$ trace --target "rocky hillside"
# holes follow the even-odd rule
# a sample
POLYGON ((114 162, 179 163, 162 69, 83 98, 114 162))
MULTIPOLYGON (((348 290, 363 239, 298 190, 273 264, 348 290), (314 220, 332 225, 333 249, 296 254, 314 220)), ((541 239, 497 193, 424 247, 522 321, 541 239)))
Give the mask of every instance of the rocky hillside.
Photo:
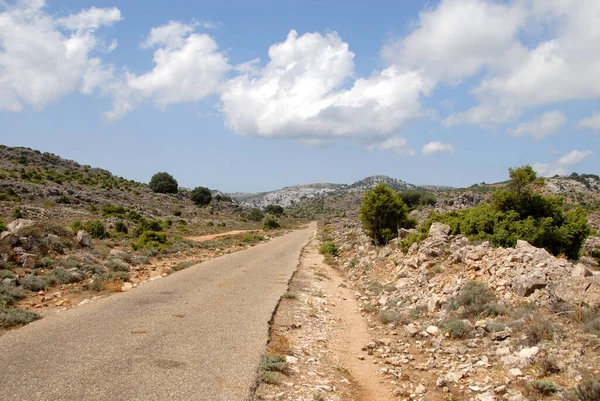
MULTIPOLYGON (((322 239, 339 247, 339 255, 328 259, 352 282, 372 331, 372 341, 365 344, 362 351, 374 356, 382 379, 399 399, 437 401, 446 400, 511 401, 557 400, 561 396, 570 401, 600 399, 598 374, 600 365, 600 275, 597 262, 591 258, 582 258, 578 263, 558 258, 521 240, 515 248, 493 248, 487 243, 471 243, 466 237, 449 235, 449 226, 434 222, 427 238, 422 243, 415 243, 404 254, 396 240, 383 247, 374 247, 355 219, 333 219, 324 227, 322 239), (579 398, 584 393, 590 397, 579 398)), ((591 238, 586 245, 587 250, 600 248, 599 238, 591 238)))

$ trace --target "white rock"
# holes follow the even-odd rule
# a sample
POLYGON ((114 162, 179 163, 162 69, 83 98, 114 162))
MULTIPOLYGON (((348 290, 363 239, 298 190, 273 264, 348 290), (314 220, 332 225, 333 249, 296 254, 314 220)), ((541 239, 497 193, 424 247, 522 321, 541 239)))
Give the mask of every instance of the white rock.
POLYGON ((519 357, 525 359, 529 359, 534 357, 539 352, 539 348, 537 347, 529 347, 531 348, 526 348, 522 349, 519 353, 519 357))
POLYGON ((7 231, 14 233, 24 228, 32 226, 35 224, 32 220, 21 219, 17 219, 7 224, 7 231))
POLYGON ((518 368, 513 368, 509 370, 509 376, 516 378, 517 377, 523 376, 523 375, 522 371, 518 368))
POLYGON ((426 328, 426 332, 432 335, 437 335, 439 332, 439 328, 435 326, 431 325, 426 328))

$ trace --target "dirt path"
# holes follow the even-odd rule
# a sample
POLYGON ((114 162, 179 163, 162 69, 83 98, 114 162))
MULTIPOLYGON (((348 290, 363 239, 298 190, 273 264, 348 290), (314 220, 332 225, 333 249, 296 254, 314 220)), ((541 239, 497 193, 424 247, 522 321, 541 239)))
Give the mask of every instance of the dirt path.
POLYGON ((258 230, 234 230, 232 231, 231 231, 220 233, 201 236, 195 236, 185 237, 186 239, 198 242, 200 242, 212 240, 219 237, 230 235, 234 235, 244 233, 254 233, 260 231, 258 230))
POLYGON ((282 299, 272 324, 269 351, 287 355, 291 367, 289 375, 281 377, 281 384, 260 383, 255 399, 351 401, 390 401, 395 399, 377 371, 381 368, 362 348, 374 339, 368 329, 365 319, 361 316, 360 307, 351 290, 347 289, 342 278, 336 270, 326 265, 318 251, 319 240, 313 238, 303 250, 299 266, 290 284, 287 297, 282 299))

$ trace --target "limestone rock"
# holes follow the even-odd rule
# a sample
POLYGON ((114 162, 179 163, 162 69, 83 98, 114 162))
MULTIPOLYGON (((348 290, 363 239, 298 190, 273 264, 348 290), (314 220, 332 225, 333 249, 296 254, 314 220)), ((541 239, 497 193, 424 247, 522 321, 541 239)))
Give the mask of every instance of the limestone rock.
POLYGON ((91 236, 84 230, 79 230, 76 237, 78 243, 83 247, 92 247, 92 243, 91 236))
POLYGON ((512 281, 511 285, 514 292, 521 296, 526 297, 532 294, 535 290, 545 288, 547 285, 546 275, 544 273, 541 269, 535 269, 530 272, 520 276, 515 277, 512 281))
POLYGON ((8 223, 7 228, 8 232, 12 233, 16 233, 22 229, 32 226, 35 224, 32 220, 22 219, 18 219, 8 223))

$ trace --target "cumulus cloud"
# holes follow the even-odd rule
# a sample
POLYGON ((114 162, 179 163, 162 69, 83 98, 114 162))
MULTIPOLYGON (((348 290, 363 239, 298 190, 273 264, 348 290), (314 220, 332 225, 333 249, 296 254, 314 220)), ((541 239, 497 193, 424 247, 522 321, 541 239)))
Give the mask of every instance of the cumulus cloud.
POLYGON ((439 80, 457 81, 476 73, 485 66, 504 66, 521 57, 525 49, 515 37, 527 19, 526 9, 518 2, 507 4, 484 0, 442 0, 437 7, 424 10, 419 15, 416 28, 406 37, 388 44, 382 48, 382 55, 388 62, 409 67, 422 69, 426 75, 439 80))
POLYGON ((380 150, 388 150, 393 152, 400 156, 413 156, 417 153, 413 149, 408 146, 407 140, 403 137, 398 136, 394 136, 378 144, 374 144, 369 146, 369 150, 379 149, 380 150))
POLYGON ((433 87, 432 81, 425 78, 418 72, 391 66, 366 78, 352 80, 354 73, 354 54, 336 32, 325 34, 309 33, 300 36, 292 29, 284 42, 272 45, 269 50, 269 61, 262 69, 253 64, 253 68, 232 79, 225 86, 221 94, 222 108, 227 126, 242 135, 299 139, 322 138, 356 138, 369 139, 388 136, 408 121, 420 117, 423 113, 420 102, 420 96, 429 94, 433 87))
MULTIPOLYGON (((473 92, 479 103, 475 108, 492 108, 496 105, 512 105, 517 110, 575 100, 582 100, 600 97, 600 53, 596 51, 600 35, 600 25, 596 23, 600 16, 600 2, 593 0, 567 0, 561 1, 531 0, 526 2, 514 1, 505 7, 525 10, 527 24, 515 24, 518 28, 512 32, 514 42, 519 41, 519 35, 527 37, 534 43, 529 45, 514 43, 506 58, 509 62, 490 60, 488 72, 473 92)), ((468 110, 451 116, 448 121, 452 123, 475 123, 490 124, 497 123, 498 119, 491 115, 478 121, 469 118, 473 111, 468 110)), ((456 60, 461 60, 465 54, 471 54, 466 50, 455 54, 456 60)), ((502 48, 495 48, 496 55, 502 58, 502 48)), ((452 0, 442 1, 437 13, 445 3, 453 3, 452 0)), ((486 13, 492 13, 489 8, 486 13)), ((517 117, 520 112, 511 117, 517 117)))
POLYGON ((454 146, 450 144, 446 144, 442 142, 438 141, 433 141, 435 142, 430 142, 424 145, 421 152, 425 155, 429 155, 437 153, 454 153, 454 146))
POLYGON ((170 104, 197 101, 219 92, 225 76, 231 68, 224 53, 218 49, 218 45, 213 38, 206 34, 194 33, 198 24, 185 24, 178 21, 171 21, 167 24, 153 28, 148 36, 142 43, 142 48, 156 48, 153 59, 154 68, 145 74, 137 75, 127 71, 119 82, 114 84, 111 90, 114 97, 112 110, 105 114, 105 118, 109 121, 117 120, 131 111, 141 102, 147 100, 154 101, 158 107, 164 107, 170 104))
POLYGON ((105 47, 104 42, 95 32, 98 27, 113 25, 121 19, 120 11, 115 8, 93 8, 58 18, 44 12, 45 4, 43 0, 20 0, 13 4, 0 1, 0 110, 21 111, 26 104, 40 108, 70 93, 77 91, 89 93, 104 85, 112 75, 112 66, 105 64, 100 58, 90 55, 95 51, 105 47))
POLYGON ((585 118, 581 119, 578 123, 579 127, 592 129, 599 132, 600 134, 600 112, 595 112, 592 116, 585 118))
POLYGON ((571 166, 578 164, 588 157, 594 154, 594 152, 589 150, 584 151, 574 150, 550 163, 542 163, 538 162, 534 163, 532 167, 541 175, 546 176, 563 175, 567 175, 571 166))
POLYGON ((551 112, 546 112, 530 121, 519 124, 516 128, 508 130, 508 133, 513 136, 518 137, 529 135, 536 139, 540 139, 553 134, 565 124, 567 120, 563 113, 559 111, 549 111, 551 112))

